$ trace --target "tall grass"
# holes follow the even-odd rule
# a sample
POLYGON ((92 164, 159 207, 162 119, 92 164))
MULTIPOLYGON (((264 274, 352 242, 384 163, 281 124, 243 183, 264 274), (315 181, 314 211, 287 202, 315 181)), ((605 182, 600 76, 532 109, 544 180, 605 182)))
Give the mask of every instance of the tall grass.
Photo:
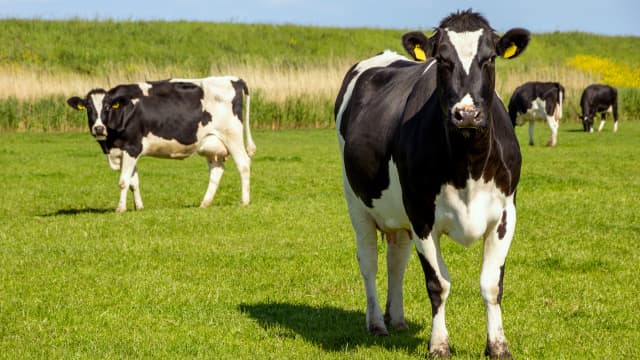
MULTIPOLYGON (((332 103, 345 73, 354 62, 373 55, 384 49, 391 49, 403 53, 400 42, 401 30, 320 28, 314 27, 185 22, 152 22, 0 20, 4 30, 0 35, 0 111, 8 116, 0 116, 0 130, 62 130, 83 128, 85 116, 57 103, 65 97, 84 94, 94 87, 109 88, 117 84, 178 77, 198 77, 234 74, 247 80, 254 96, 253 123, 255 127, 273 129, 309 127, 331 127, 333 123, 332 103), (47 103, 56 104, 45 109, 47 103)), ((578 103, 583 88, 592 83, 606 80, 601 73, 581 70, 567 62, 580 54, 598 54, 602 59, 613 58, 616 63, 634 70, 640 67, 640 37, 609 37, 580 33, 534 34, 528 50, 516 60, 498 62, 496 87, 506 104, 514 88, 527 81, 560 81, 566 88, 566 121, 577 121, 578 103)), ((640 118, 640 88, 620 88, 620 114, 623 119, 640 118)))

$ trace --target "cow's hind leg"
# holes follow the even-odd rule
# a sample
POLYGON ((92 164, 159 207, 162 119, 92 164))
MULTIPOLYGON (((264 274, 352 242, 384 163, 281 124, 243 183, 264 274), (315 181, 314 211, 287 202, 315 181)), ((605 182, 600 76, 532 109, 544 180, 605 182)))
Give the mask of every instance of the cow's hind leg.
POLYGON ((424 272, 426 285, 432 308, 432 326, 429 344, 429 352, 432 357, 446 358, 451 356, 448 333, 446 326, 445 311, 445 304, 450 291, 450 278, 442 257, 440 249, 440 240, 439 235, 432 232, 427 238, 415 240, 416 249, 424 272))
POLYGON ((116 212, 125 212, 127 205, 127 194, 130 187, 132 183, 132 178, 134 174, 136 167, 137 159, 131 156, 125 151, 123 151, 122 158, 120 179, 119 183, 120 191, 120 197, 116 212))
POLYGON ((139 183, 139 177, 137 169, 137 165, 134 169, 133 174, 131 178, 130 189, 133 194, 134 200, 134 205, 136 210, 142 210, 144 207, 141 196, 140 192, 139 183))
POLYGON ((394 233, 395 241, 388 241, 387 256, 388 288, 388 292, 385 316, 386 323, 392 327, 399 330, 408 328, 404 317, 403 298, 403 284, 404 276, 411 250, 411 241, 407 231, 401 230, 394 233))
POLYGON ((516 215, 514 204, 512 202, 504 211, 500 221, 495 228, 490 231, 485 237, 482 268, 480 278, 480 287, 486 310, 487 326, 487 342, 485 351, 485 355, 495 359, 511 358, 503 328, 502 319, 501 305, 503 290, 504 267, 506 258, 515 229, 516 215))
POLYGON ((547 145, 553 147, 557 145, 557 139, 558 133, 559 123, 554 116, 547 116, 546 119, 549 127, 551 131, 551 134, 550 139, 547 145))
POLYGON ((248 205, 250 202, 250 170, 251 160, 244 146, 241 127, 236 133, 235 131, 236 136, 230 137, 226 144, 229 152, 233 159, 240 176, 241 182, 241 205, 248 205))
POLYGON ((204 197, 200 205, 201 208, 205 208, 211 205, 220 183, 220 181, 224 171, 224 162, 228 154, 226 147, 218 137, 213 135, 210 135, 203 140, 198 151, 199 154, 206 157, 207 159, 209 170, 209 183, 204 197))
POLYGON ((359 202, 348 186, 347 180, 345 178, 345 196, 347 201, 350 218, 356 236, 357 250, 357 259, 365 288, 366 296, 366 323, 367 329, 372 335, 379 336, 387 336, 388 332, 384 320, 378 299, 376 287, 376 276, 378 269, 377 229, 374 221, 359 202))
POLYGON ((528 135, 529 133, 529 145, 533 146, 534 144, 534 128, 535 122, 532 118, 529 122, 528 135))

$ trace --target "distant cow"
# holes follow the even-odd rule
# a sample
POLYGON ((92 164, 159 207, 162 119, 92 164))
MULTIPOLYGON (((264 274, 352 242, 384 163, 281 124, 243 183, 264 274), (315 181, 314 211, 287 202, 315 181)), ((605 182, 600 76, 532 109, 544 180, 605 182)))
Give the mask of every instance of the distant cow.
POLYGON ((618 113, 617 90, 611 86, 599 84, 591 84, 583 91, 580 102, 582 114, 579 117, 583 124, 583 128, 585 132, 593 132, 594 118, 598 113, 601 113, 601 120, 598 131, 602 130, 604 126, 607 112, 613 112, 614 122, 613 132, 616 132, 618 128, 618 113))
POLYGON ((487 343, 485 353, 493 357, 510 357, 503 329, 501 308, 505 259, 513 237, 516 223, 515 195, 521 168, 521 153, 508 113, 496 93, 494 59, 498 56, 512 59, 521 53, 529 42, 530 34, 526 29, 513 29, 500 36, 491 28, 485 18, 470 11, 454 13, 443 20, 430 39, 420 32, 411 32, 403 35, 403 45, 416 61, 426 58, 426 62, 416 62, 389 51, 355 64, 347 73, 336 100, 335 113, 339 144, 343 162, 343 185, 349 213, 357 242, 357 256, 366 291, 366 322, 369 332, 375 335, 388 335, 387 325, 399 329, 407 328, 403 307, 403 277, 410 253, 410 244, 413 239, 423 269, 432 311, 432 324, 429 348, 430 355, 445 357, 450 355, 449 338, 445 322, 445 305, 450 289, 450 278, 440 251, 440 242, 444 234, 466 247, 481 238, 485 239, 480 285, 487 313, 487 343), (387 251, 388 293, 385 316, 381 310, 376 290, 377 256, 377 231, 384 233, 389 244, 387 251))
POLYGON ((251 135, 249 123, 250 98, 247 85, 243 80, 235 77, 210 77, 201 79, 175 79, 117 86, 108 91, 97 89, 90 91, 85 98, 71 97, 67 101, 72 108, 87 111, 90 130, 107 156, 111 168, 121 170, 119 185, 121 190, 119 202, 116 211, 126 212, 127 189, 133 191, 135 208, 142 209, 143 205, 139 190, 139 183, 136 163, 141 156, 181 159, 197 154, 206 157, 209 165, 209 185, 200 206, 207 208, 212 202, 224 170, 224 162, 229 153, 233 158, 241 178, 242 191, 241 204, 250 203, 250 164, 256 148, 251 135), (244 129, 247 139, 245 149, 242 117, 243 95, 246 95, 244 129))
POLYGON ((519 114, 530 114, 529 125, 529 145, 534 145, 533 135, 535 118, 545 118, 551 131, 551 136, 547 145, 556 147, 559 122, 562 116, 562 108, 564 96, 564 88, 560 83, 554 82, 527 82, 518 87, 514 92, 511 97, 508 108, 512 124, 516 125, 516 120, 519 114))

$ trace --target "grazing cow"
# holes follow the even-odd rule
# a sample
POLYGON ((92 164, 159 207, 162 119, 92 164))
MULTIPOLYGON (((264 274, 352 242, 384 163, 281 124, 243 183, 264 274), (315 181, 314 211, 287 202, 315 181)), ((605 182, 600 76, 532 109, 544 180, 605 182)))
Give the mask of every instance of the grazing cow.
POLYGON ((87 111, 90 130, 102 148, 112 168, 121 170, 119 185, 121 189, 120 198, 116 211, 121 212, 126 211, 127 188, 133 192, 135 208, 142 209, 143 205, 139 190, 139 182, 136 163, 141 156, 183 159, 196 153, 207 158, 209 169, 209 185, 200 206, 207 208, 212 202, 224 170, 224 162, 229 153, 233 158, 241 178, 242 191, 241 204, 250 203, 250 163, 256 149, 249 127, 249 94, 245 81, 235 77, 209 77, 201 79, 178 79, 117 86, 110 90, 95 89, 89 92, 85 99, 71 96, 67 101, 72 108, 87 111), (244 127, 247 139, 244 146, 242 117, 243 93, 246 97, 244 127))
POLYGON ((583 91, 580 102, 582 114, 579 117, 583 124, 583 128, 585 132, 593 132, 594 118, 598 113, 601 113, 601 121, 598 129, 599 133, 603 129, 606 119, 606 112, 613 112, 614 122, 613 132, 616 132, 618 128, 618 113, 617 90, 611 86, 599 84, 591 84, 583 91))
POLYGON ((450 290, 450 278, 440 251, 440 241, 444 235, 467 247, 484 236, 484 252, 480 282, 487 315, 487 344, 485 353, 493 357, 510 356, 502 325, 501 305, 505 259, 513 236, 516 222, 515 195, 520 174, 521 156, 515 132, 505 108, 495 91, 495 56, 511 58, 519 55, 529 42, 530 34, 526 29, 512 29, 500 37, 489 25, 485 18, 470 10, 452 14, 443 20, 430 39, 418 31, 403 35, 403 45, 416 61, 426 57, 426 62, 414 62, 389 50, 356 64, 347 72, 334 108, 339 145, 343 161, 343 185, 349 213, 357 242, 357 256, 366 291, 366 322, 369 332, 375 335, 388 335, 386 322, 395 329, 406 328, 403 306, 403 277, 410 253, 410 243, 412 238, 423 269, 432 311, 432 327, 429 345, 430 355, 444 357, 450 356, 449 338, 445 322, 445 303, 450 290), (377 230, 386 235, 387 243, 388 296, 385 316, 381 311, 376 289, 377 257, 377 230))
POLYGON ((564 88, 560 83, 554 82, 527 82, 516 88, 510 100, 508 107, 509 113, 513 126, 517 124, 516 120, 519 114, 530 114, 529 123, 529 145, 534 145, 533 135, 535 118, 545 118, 551 131, 551 136, 547 146, 556 146, 559 122, 562 116, 562 107, 564 96, 564 88))

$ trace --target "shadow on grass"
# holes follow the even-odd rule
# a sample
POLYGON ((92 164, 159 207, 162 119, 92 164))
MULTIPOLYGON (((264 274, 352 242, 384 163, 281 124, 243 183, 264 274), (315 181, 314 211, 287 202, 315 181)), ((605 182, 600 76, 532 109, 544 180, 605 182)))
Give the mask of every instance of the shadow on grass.
POLYGON ((409 330, 396 331, 390 328, 390 336, 384 337, 374 337, 367 332, 365 326, 365 313, 351 311, 329 306, 316 307, 302 304, 278 303, 259 303, 257 304, 242 304, 238 307, 241 312, 256 320, 271 337, 297 338, 299 336, 327 351, 345 351, 352 348, 377 346, 391 350, 396 349, 417 355, 425 351, 428 339, 419 338, 417 334, 423 329, 419 324, 408 322, 409 330))
POLYGON ((112 208, 105 208, 101 209, 95 208, 83 208, 81 209, 61 209, 51 213, 40 214, 39 216, 45 217, 60 216, 74 215, 83 214, 92 214, 90 213, 99 214, 114 212, 116 211, 112 208))

